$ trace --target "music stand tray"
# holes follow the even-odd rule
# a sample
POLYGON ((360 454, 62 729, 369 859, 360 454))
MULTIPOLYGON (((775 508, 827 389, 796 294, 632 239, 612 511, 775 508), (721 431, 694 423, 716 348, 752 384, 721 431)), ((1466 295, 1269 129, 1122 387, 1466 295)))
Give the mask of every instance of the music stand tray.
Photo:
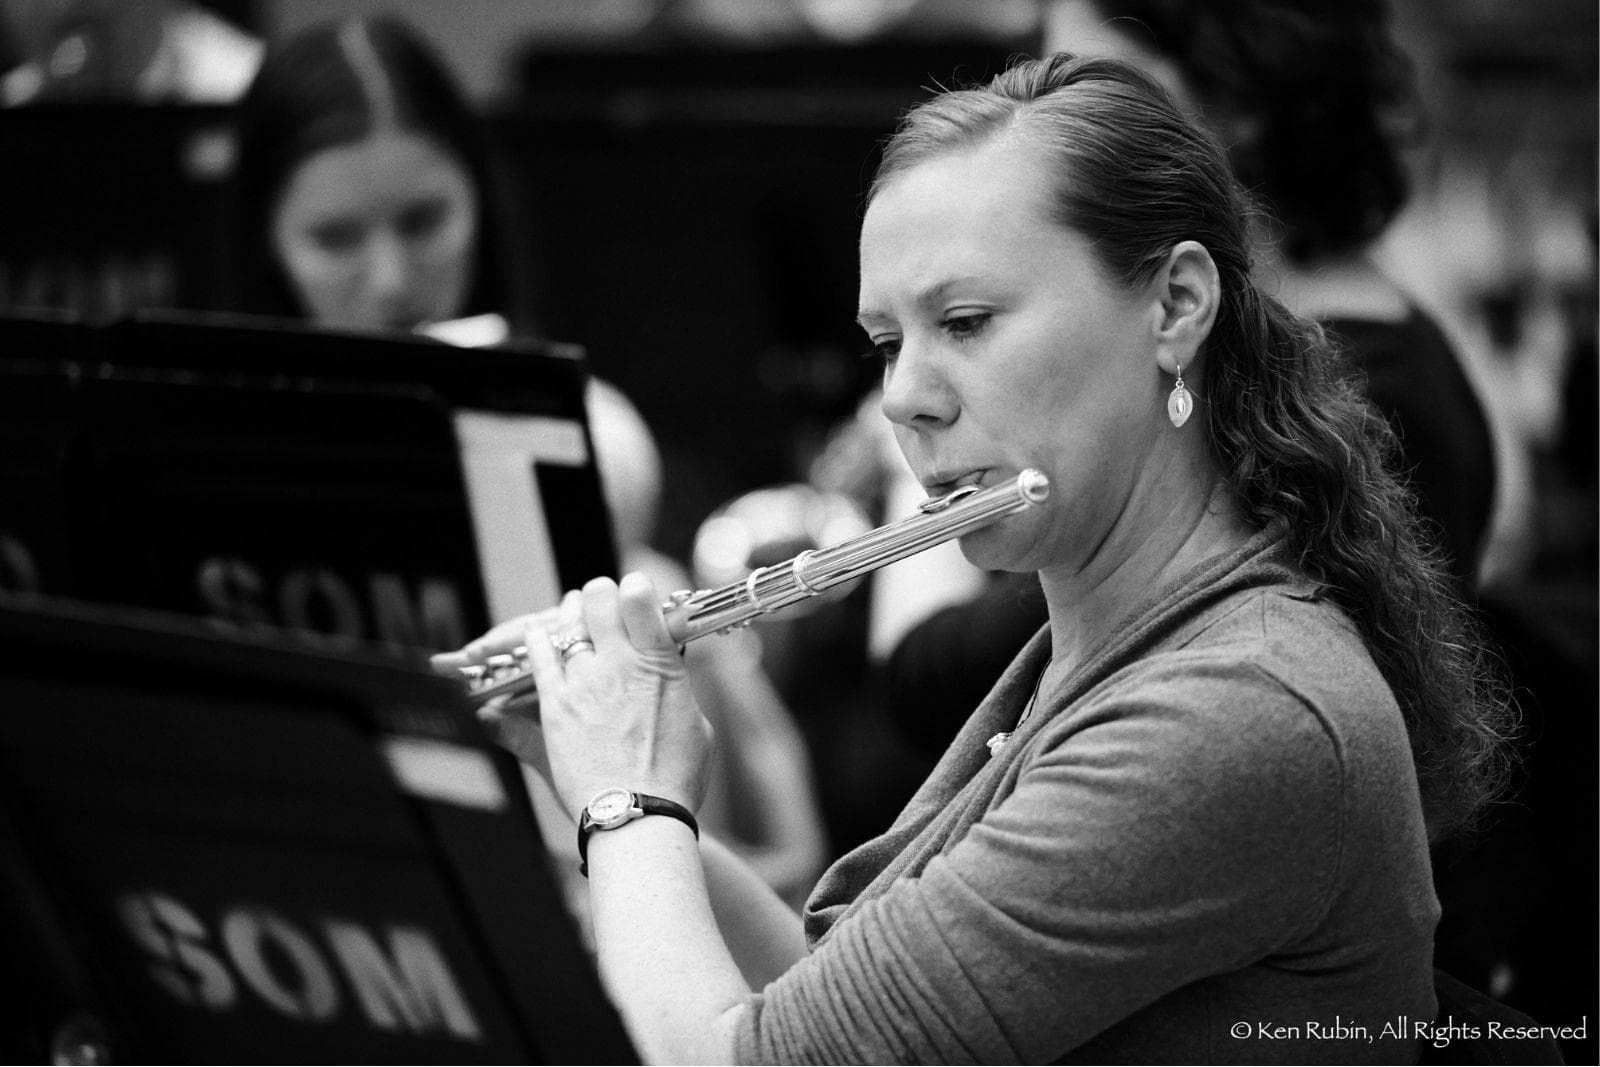
POLYGON ((121 1062, 638 1062, 555 886, 516 763, 487 740, 455 682, 376 655, 333 654, 286 637, 222 635, 200 620, 40 602, 0 610, 0 950, 7 954, 10 1057, 42 1062, 72 1045, 101 1046, 121 1062))

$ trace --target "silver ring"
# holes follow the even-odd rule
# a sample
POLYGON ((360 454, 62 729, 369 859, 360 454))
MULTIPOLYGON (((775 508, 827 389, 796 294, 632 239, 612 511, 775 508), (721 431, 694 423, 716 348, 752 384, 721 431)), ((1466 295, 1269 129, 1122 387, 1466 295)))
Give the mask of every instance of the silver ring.
POLYGON ((582 635, 574 635, 561 638, 551 637, 551 643, 564 664, 580 651, 594 651, 595 647, 592 640, 582 635))

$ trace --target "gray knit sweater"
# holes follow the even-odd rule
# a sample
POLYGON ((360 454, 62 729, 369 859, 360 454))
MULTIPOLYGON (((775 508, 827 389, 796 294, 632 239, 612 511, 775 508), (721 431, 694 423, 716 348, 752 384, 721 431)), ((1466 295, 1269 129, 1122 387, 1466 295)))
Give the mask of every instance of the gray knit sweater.
POLYGON ((1049 656, 1049 631, 1037 634, 965 726, 928 780, 887 832, 842 858, 821 880, 807 908, 811 954, 751 1001, 736 1039, 739 1062, 1412 1062, 1415 1044, 1394 1032, 1433 1018, 1432 937, 1438 914, 1409 743, 1395 700, 1348 619, 1285 561, 1280 542, 1265 533, 1236 553, 1209 562, 1150 597, 1054 691, 1044 692, 1025 726, 991 759, 984 739, 1013 726, 1049 656))

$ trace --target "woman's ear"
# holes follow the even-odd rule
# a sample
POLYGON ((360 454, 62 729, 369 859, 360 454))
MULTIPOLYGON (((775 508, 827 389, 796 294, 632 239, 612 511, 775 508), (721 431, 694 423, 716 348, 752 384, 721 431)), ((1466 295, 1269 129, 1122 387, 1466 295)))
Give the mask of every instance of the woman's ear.
POLYGON ((1154 282, 1159 304, 1159 313, 1156 334, 1156 355, 1160 369, 1169 375, 1176 375, 1181 367, 1186 370, 1192 366, 1214 323, 1220 296, 1219 274, 1207 248, 1194 240, 1184 240, 1172 249, 1154 282))

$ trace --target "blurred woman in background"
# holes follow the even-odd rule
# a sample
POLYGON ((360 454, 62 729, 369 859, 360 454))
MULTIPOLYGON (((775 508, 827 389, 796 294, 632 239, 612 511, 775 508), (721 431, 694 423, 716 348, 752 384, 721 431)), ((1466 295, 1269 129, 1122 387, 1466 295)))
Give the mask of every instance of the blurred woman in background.
POLYGON ((503 316, 512 332, 530 328, 531 316, 514 243, 517 228, 484 125, 431 50, 399 21, 375 17, 318 25, 272 47, 239 108, 232 244, 237 266, 237 311, 313 320, 331 327, 402 330, 483 313, 503 316))

